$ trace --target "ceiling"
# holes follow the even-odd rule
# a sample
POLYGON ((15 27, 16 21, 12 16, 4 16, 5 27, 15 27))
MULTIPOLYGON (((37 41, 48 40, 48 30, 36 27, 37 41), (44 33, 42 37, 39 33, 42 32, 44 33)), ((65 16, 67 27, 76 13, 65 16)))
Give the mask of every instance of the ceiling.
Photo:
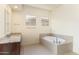
POLYGON ((21 4, 9 4, 9 5, 13 12, 14 11, 21 11, 23 9, 23 5, 21 4))
POLYGON ((23 7, 28 6, 39 8, 51 11, 54 10, 60 6, 62 5, 58 4, 11 4, 13 5, 8 5, 10 6, 12 10, 16 10, 19 11, 23 9, 23 7), (17 8, 14 7, 18 6, 17 7, 17 8))
POLYGON ((55 9, 59 7, 60 6, 62 5, 58 4, 29 4, 29 6, 35 7, 48 10, 50 11, 55 9))

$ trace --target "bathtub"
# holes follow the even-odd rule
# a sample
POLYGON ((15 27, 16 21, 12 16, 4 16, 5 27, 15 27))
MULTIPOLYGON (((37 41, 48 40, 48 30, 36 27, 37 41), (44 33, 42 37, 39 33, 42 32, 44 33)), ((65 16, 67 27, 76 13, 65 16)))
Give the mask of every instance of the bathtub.
POLYGON ((62 38, 51 36, 43 36, 41 39, 41 43, 52 52, 53 55, 61 54, 65 54, 64 53, 72 51, 72 47, 71 49, 72 45, 73 44, 69 43, 65 44, 66 40, 62 38))
POLYGON ((42 39, 47 41, 51 43, 56 45, 60 45, 64 43, 65 41, 66 40, 61 38, 50 36, 46 36, 42 38, 42 39))

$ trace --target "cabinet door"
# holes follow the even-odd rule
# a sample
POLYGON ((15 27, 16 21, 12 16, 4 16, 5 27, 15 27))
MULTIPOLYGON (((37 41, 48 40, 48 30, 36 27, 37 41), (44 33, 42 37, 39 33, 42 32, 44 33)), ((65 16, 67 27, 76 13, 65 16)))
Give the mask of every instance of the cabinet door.
POLYGON ((19 55, 20 53, 20 43, 16 42, 18 43, 11 43, 12 48, 11 49, 11 54, 14 55, 19 55))
POLYGON ((4 45, 0 44, 0 55, 3 54, 3 46, 4 45))
POLYGON ((10 48, 8 43, 6 44, 0 44, 0 55, 6 55, 10 54, 10 48))

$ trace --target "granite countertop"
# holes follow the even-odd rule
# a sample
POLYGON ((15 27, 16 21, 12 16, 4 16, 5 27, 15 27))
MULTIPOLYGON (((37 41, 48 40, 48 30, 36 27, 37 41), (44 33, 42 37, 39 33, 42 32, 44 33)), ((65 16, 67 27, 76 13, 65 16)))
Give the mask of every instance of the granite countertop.
POLYGON ((17 34, 18 35, 14 34, 16 35, 13 34, 9 36, 6 36, 0 39, 0 44, 12 43, 17 42, 21 42, 21 35, 17 34))

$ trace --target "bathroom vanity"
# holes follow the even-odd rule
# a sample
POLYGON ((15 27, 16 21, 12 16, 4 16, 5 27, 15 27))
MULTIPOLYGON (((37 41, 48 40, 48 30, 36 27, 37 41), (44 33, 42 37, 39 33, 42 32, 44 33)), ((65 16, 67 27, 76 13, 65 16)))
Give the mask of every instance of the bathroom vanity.
POLYGON ((5 37, 1 39, 0 40, 0 55, 19 55, 20 54, 20 50, 21 46, 20 47, 21 41, 21 34, 10 34, 10 35, 5 37))

